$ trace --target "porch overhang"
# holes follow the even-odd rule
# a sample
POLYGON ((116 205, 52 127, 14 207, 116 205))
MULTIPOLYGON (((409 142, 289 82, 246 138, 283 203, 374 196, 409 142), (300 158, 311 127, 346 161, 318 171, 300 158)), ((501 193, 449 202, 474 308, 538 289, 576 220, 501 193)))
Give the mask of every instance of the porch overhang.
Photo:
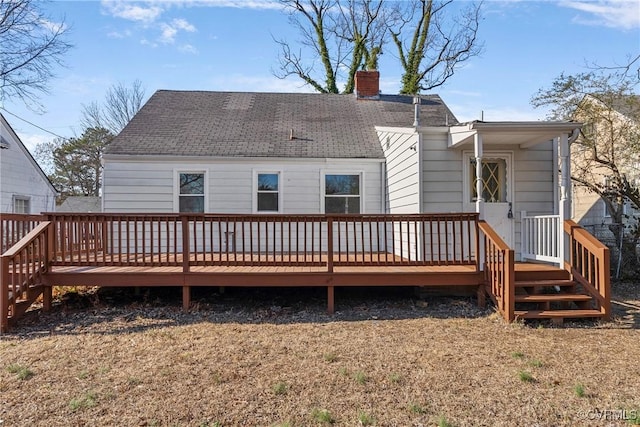
POLYGON ((450 127, 448 147, 461 149, 473 147, 475 136, 480 135, 485 145, 517 146, 524 149, 549 141, 562 135, 569 135, 582 127, 582 123, 572 122, 491 122, 475 121, 450 127))

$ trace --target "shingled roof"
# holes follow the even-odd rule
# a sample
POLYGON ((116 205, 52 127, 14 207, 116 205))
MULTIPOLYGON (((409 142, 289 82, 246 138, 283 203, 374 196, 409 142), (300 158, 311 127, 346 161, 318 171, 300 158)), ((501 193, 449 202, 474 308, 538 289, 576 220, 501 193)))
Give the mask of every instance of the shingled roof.
MULTIPOLYGON (((413 98, 409 96, 381 95, 380 100, 357 100, 354 95, 284 93, 251 93, 159 90, 155 93, 131 121, 107 148, 106 154, 188 156, 259 157, 324 158, 384 158, 375 130, 375 126, 412 127, 414 114, 413 98)), ((420 124, 426 126, 443 126, 458 122, 437 94, 422 96, 420 124)))

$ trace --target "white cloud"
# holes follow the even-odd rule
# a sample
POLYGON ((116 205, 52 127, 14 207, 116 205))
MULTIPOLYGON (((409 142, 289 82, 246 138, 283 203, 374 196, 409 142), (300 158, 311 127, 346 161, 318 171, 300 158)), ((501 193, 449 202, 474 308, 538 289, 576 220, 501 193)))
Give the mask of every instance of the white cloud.
POLYGON ((49 134, 39 133, 41 134, 29 133, 24 133, 16 132, 22 142, 28 150, 33 154, 37 145, 41 143, 49 142, 56 137, 49 134))
POLYGON ((636 0, 611 0, 589 1, 579 1, 564 1, 560 3, 561 6, 577 10, 588 14, 574 18, 574 22, 587 25, 603 26, 628 30, 636 28, 640 28, 640 2, 636 0))
POLYGON ((102 0, 103 11, 106 13, 114 16, 120 18, 136 22, 141 22, 147 24, 154 22, 164 11, 160 5, 163 3, 148 3, 144 4, 122 1, 123 0, 110 1, 102 0))
POLYGON ((174 19, 169 23, 160 23, 161 35, 159 41, 165 44, 172 44, 175 42, 175 38, 179 31, 194 32, 197 30, 194 26, 184 19, 174 19))
POLYGON ((147 39, 144 38, 140 40, 140 44, 144 46, 148 46, 153 48, 157 48, 158 46, 158 44, 147 39))
POLYGON ((167 2, 174 5, 191 6, 220 7, 254 9, 282 9, 282 5, 276 0, 175 0, 167 2))
POLYGON ((130 37, 133 33, 129 30, 125 30, 121 32, 117 31, 113 31, 106 34, 109 38, 122 39, 130 37))
POLYGON ((199 52, 197 48, 196 48, 190 44, 184 44, 178 48, 179 51, 185 53, 196 54, 199 52))

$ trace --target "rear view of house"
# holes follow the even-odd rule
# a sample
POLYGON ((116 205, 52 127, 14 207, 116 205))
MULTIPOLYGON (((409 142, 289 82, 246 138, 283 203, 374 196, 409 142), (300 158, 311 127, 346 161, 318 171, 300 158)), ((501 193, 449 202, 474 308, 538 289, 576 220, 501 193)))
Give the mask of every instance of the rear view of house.
MULTIPOLYGON (((157 91, 109 146, 103 157, 103 213, 61 213, 49 215, 23 247, 12 249, 4 262, 11 268, 25 251, 35 251, 47 241, 49 250, 29 271, 46 272, 34 276, 32 290, 40 286, 48 304, 52 285, 94 284, 100 286, 181 286, 183 306, 189 309, 192 286, 318 286, 327 288, 327 310, 334 311, 334 288, 348 286, 409 286, 470 287, 477 291, 479 305, 489 296, 507 321, 519 318, 607 318, 610 312, 608 251, 570 218, 569 144, 581 126, 573 122, 459 122, 439 96, 429 94, 415 97, 378 94, 377 73, 358 72, 355 95, 164 91, 157 91)), ((17 308, 18 296, 11 299, 2 317, 5 329, 17 308)), ((12 295, 25 294, 16 281, 12 295)), ((3 273, 7 282, 18 276, 3 273)))

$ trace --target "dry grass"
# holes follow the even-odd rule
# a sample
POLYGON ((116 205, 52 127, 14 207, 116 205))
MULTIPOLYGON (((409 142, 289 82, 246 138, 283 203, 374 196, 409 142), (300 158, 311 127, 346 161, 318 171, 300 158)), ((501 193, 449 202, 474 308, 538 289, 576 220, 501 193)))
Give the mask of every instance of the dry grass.
POLYGON ((240 305, 200 305, 200 309, 185 315, 175 306, 138 303, 123 306, 103 303, 77 312, 65 305, 0 339, 0 423, 1 427, 31 425, 54 426, 258 426, 361 425, 394 426, 449 425, 460 426, 567 425, 626 425, 625 421, 597 421, 595 410, 640 410, 640 338, 639 331, 640 305, 637 296, 625 295, 617 306, 617 321, 605 324, 581 322, 554 329, 545 324, 506 324, 494 314, 473 309, 470 300, 435 299, 426 304, 407 298, 393 299, 385 306, 381 299, 347 304, 334 318, 322 314, 322 303, 272 307, 268 304, 242 309, 240 305), (18 373, 26 370, 32 374, 21 379, 18 373))

